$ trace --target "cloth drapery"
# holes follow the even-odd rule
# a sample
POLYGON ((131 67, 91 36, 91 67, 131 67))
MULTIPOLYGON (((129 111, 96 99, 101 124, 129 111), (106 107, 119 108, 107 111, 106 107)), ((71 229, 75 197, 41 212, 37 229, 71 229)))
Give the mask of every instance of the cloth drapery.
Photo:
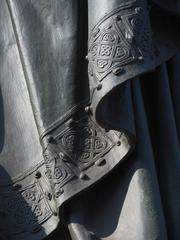
POLYGON ((91 239, 86 237, 88 232, 95 234, 96 238, 91 237, 94 239, 179 239, 179 179, 180 175, 179 160, 179 109, 178 105, 179 99, 179 82, 178 77, 179 56, 176 56, 160 66, 156 70, 141 77, 132 80, 125 83, 129 92, 128 97, 132 98, 133 106, 132 112, 136 131, 136 147, 130 157, 108 177, 92 189, 75 200, 70 202, 67 211, 70 216, 69 227, 73 239, 91 239))
POLYGON ((180 196, 179 187, 180 169, 179 156, 180 117, 179 112, 180 90, 179 68, 180 64, 179 45, 179 20, 178 1, 174 1, 167 7, 167 1, 125 0, 59 0, 24 0, 2 0, 0 8, 0 151, 0 239, 49 239, 86 240, 153 239, 179 239, 179 228, 180 196))

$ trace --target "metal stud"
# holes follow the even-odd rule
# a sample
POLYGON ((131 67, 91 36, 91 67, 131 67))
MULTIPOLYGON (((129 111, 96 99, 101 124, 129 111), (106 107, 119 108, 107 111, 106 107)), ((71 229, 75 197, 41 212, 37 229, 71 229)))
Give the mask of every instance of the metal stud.
POLYGON ((58 215, 57 212, 53 212, 54 216, 57 216, 58 215))
POLYGON ((119 75, 117 74, 122 73, 123 69, 124 68, 116 68, 112 70, 112 73, 115 75, 119 75))
POLYGON ((55 138, 54 140, 53 136, 49 136, 48 139, 48 143, 55 143, 55 138))
POLYGON ((96 166, 102 166, 106 164, 106 160, 102 158, 102 159, 97 160, 95 163, 96 166))
POLYGON ((52 194, 48 192, 45 192, 45 195, 48 200, 51 200, 52 198, 52 194))
POLYGON ((102 88, 102 84, 98 84, 97 89, 97 90, 101 90, 102 88))
POLYGON ((59 155, 60 159, 64 162, 69 162, 69 160, 67 156, 62 152, 60 152, 59 155))
POLYGON ((64 189, 60 188, 55 194, 56 199, 57 198, 62 194, 64 193, 64 189))
POLYGON ((39 179, 40 177, 41 179, 41 172, 39 171, 35 173, 35 178, 39 179))
POLYGON ((120 146, 121 145, 121 141, 119 139, 116 144, 118 146, 120 146))
POLYGON ((85 112, 90 113, 92 113, 92 106, 90 105, 91 106, 86 106, 85 108, 85 112))
POLYGON ((142 61, 143 60, 143 56, 140 56, 139 55, 138 60, 142 61))
POLYGON ((117 15, 115 18, 116 22, 117 21, 121 20, 121 16, 117 15))
POLYGON ((125 38, 129 40, 132 39, 132 35, 128 32, 125 32, 125 38))
POLYGON ((64 160, 65 154, 62 152, 60 152, 59 155, 62 160, 64 160))
POLYGON ((90 76, 91 76, 95 75, 93 73, 93 71, 89 71, 90 76))
POLYGON ((88 180, 89 178, 85 173, 81 172, 79 176, 80 179, 83 180, 88 180))

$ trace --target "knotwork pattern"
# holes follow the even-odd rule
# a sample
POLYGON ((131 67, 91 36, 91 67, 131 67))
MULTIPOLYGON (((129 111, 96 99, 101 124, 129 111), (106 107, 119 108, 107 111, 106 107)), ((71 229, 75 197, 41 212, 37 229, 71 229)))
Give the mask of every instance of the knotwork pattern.
POLYGON ((148 20, 148 16, 147 7, 142 4, 138 4, 138 1, 134 1, 122 5, 108 14, 102 19, 99 22, 92 31, 89 41, 89 48, 87 57, 89 61, 89 72, 90 76, 94 76, 98 81, 102 81, 108 74, 112 72, 115 74, 123 73, 125 70, 125 66, 137 62, 141 62, 145 57, 149 55, 152 49, 150 49, 151 43, 151 39, 150 28, 148 20))
POLYGON ((30 232, 37 231, 41 228, 41 224, 51 217, 53 213, 48 202, 51 199, 47 199, 46 192, 43 191, 43 187, 38 180, 34 180, 32 184, 25 186, 19 184, 9 187, 2 188, 0 194, 0 209, 3 209, 3 212, 1 212, 0 217, 1 223, 0 230, 5 233, 9 232, 12 234, 17 234, 25 232, 30 232))

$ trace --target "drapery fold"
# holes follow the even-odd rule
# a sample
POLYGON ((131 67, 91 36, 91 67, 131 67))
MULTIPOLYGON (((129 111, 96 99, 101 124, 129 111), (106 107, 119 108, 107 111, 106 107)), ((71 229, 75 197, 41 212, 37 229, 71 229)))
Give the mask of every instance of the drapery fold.
MULTIPOLYGON (((105 180, 100 183, 93 189, 87 193, 76 199, 76 203, 71 202, 68 207, 70 218, 69 222, 70 226, 70 232, 76 233, 75 239, 84 232, 91 234, 97 237, 92 239, 175 239, 179 239, 178 221, 179 217, 179 172, 179 145, 177 137, 177 129, 179 129, 176 124, 177 118, 175 114, 174 107, 180 102, 178 97, 175 101, 173 96, 178 94, 179 88, 174 89, 172 79, 174 74, 169 70, 175 67, 178 62, 178 55, 166 63, 156 69, 154 72, 146 74, 140 78, 134 79, 124 84, 130 85, 131 96, 133 103, 133 110, 136 133, 136 147, 130 157, 105 180), (92 207, 90 202, 96 203, 92 207)), ((90 237, 85 237, 81 239, 91 239, 90 237)))
MULTIPOLYGON (((146 0, 123 1, 119 0, 108 1, 104 0, 77 1, 71 0, 50 1, 46 0, 3 0, 0 9, 1 17, 0 29, 2 33, 0 37, 0 79, 1 89, 0 102, 2 119, 1 128, 0 209, 0 219, 5 219, 0 229, 4 237, 15 239, 41 239, 50 234, 49 238, 61 237, 74 240, 79 239, 102 239, 113 240, 122 239, 178 239, 179 193, 179 85, 178 69, 179 65, 179 48, 176 33, 167 24, 167 29, 162 29, 162 21, 156 25, 157 18, 168 15, 154 5, 150 9, 146 0), (51 232, 59 228, 61 232, 51 233, 51 232), (172 30, 172 36, 165 36, 172 30)), ((171 22, 178 24, 175 16, 171 22)))

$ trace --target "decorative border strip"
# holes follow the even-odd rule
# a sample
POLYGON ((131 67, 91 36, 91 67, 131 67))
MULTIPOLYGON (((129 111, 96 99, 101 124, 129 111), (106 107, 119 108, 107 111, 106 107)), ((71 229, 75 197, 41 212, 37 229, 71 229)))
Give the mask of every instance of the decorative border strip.
POLYGON ((152 46, 152 42, 150 30, 149 17, 147 6, 140 1, 132 1, 121 5, 112 11, 100 20, 92 30, 91 35, 89 39, 89 46, 87 58, 89 61, 89 73, 90 77, 94 77, 94 81, 101 82, 108 74, 112 73, 115 75, 123 75, 126 70, 125 66, 130 65, 136 63, 142 63, 144 58, 151 57, 153 53, 152 46))
POLYGON ((42 225, 55 214, 56 216, 56 211, 50 184, 47 179, 45 175, 46 168, 44 164, 38 167, 34 168, 34 170, 19 181, 15 183, 12 182, 11 185, 7 186, 0 187, 0 220, 1 224, 0 227, 0 231, 5 235, 16 235, 24 233, 34 233, 38 232, 42 230, 42 225))
POLYGON ((110 131, 109 132, 97 125, 91 113, 91 109, 89 105, 79 108, 75 113, 74 110, 64 122, 62 118, 61 124, 57 126, 53 129, 41 139, 46 168, 46 176, 51 184, 58 207, 67 200, 76 194, 94 183, 111 170, 124 156, 129 150, 130 146, 126 137, 122 132, 110 131), (117 159, 110 159, 109 156, 114 153, 117 152, 117 159))

